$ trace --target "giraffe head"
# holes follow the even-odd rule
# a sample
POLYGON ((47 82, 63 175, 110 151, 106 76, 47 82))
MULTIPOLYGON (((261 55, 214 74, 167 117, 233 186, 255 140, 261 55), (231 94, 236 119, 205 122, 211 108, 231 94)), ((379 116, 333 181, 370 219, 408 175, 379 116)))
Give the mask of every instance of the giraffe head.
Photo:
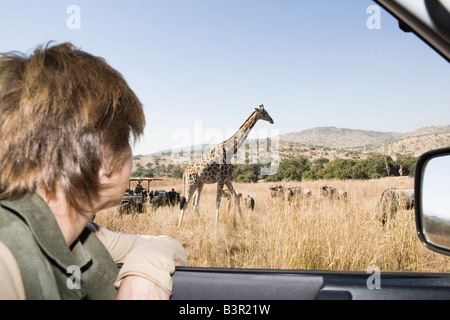
POLYGON ((267 121, 272 124, 274 123, 274 122, 271 117, 266 110, 265 110, 263 105, 260 105, 259 108, 255 108, 255 112, 257 113, 257 119, 259 120, 263 120, 267 121))

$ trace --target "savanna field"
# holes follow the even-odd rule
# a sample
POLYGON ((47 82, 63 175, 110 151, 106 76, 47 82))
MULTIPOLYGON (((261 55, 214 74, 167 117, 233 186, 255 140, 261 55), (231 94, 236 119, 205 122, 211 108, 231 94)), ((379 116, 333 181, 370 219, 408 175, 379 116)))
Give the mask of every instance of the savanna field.
MULTIPOLYGON (((449 259, 445 256, 435 253, 425 248, 417 238, 413 210, 403 210, 398 212, 395 219, 388 221, 384 226, 377 218, 378 206, 381 194, 386 188, 413 188, 413 179, 406 177, 390 177, 374 180, 282 182, 285 187, 299 186, 312 190, 312 197, 289 204, 281 199, 272 198, 269 189, 275 183, 233 183, 235 190, 245 195, 251 195, 255 200, 255 210, 250 212, 241 200, 243 220, 238 214, 233 203, 229 212, 226 208, 226 199, 222 198, 219 221, 215 227, 215 210, 216 184, 204 186, 200 202, 200 217, 195 212, 191 202, 185 214, 182 226, 177 227, 180 211, 178 207, 161 207, 154 211, 149 205, 142 214, 120 215, 116 207, 99 212, 94 219, 97 223, 113 231, 134 234, 167 235, 179 240, 186 249, 189 266, 236 268, 291 269, 365 271, 371 266, 377 266, 383 271, 448 272, 449 259), (347 191, 348 201, 333 201, 319 196, 319 187, 323 184, 347 191)), ((152 181, 151 190, 183 190, 182 179, 163 178, 163 181, 152 181)))

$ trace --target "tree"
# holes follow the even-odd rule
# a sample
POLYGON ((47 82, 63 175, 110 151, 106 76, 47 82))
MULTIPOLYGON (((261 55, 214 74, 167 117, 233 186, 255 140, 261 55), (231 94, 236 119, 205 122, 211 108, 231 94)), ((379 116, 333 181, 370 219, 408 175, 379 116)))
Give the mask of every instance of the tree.
POLYGON ((240 164, 235 167, 233 171, 232 178, 234 180, 237 182, 257 182, 260 170, 259 166, 256 164, 240 164))
POLYGON ((351 172, 352 179, 356 179, 363 180, 369 179, 368 170, 368 165, 367 161, 363 160, 361 160, 356 162, 355 166, 352 167, 352 174, 351 172))
POLYGON ((325 158, 320 158, 313 161, 313 165, 311 169, 303 172, 302 179, 307 180, 314 180, 323 179, 323 170, 328 163, 330 162, 329 159, 325 158))
POLYGON ((136 165, 136 169, 133 173, 132 171, 132 176, 139 177, 153 177, 153 173, 151 167, 151 163, 147 163, 146 165, 147 169, 143 167, 140 163, 137 163, 136 165))
POLYGON ((413 177, 415 173, 415 168, 417 160, 417 158, 411 156, 399 155, 397 157, 397 161, 396 161, 398 168, 398 175, 407 176, 413 177))
POLYGON ((136 169, 132 174, 132 176, 137 176, 135 177, 142 176, 143 176, 144 171, 144 167, 139 163, 136 164, 136 169))
POLYGON ((169 175, 169 177, 176 178, 182 178, 184 173, 184 168, 180 165, 178 166, 174 166, 170 172, 169 175))
POLYGON ((343 159, 336 159, 328 164, 323 170, 322 178, 325 179, 341 179, 343 180, 352 178, 352 168, 355 166, 356 162, 355 160, 343 159))
POLYGON ((307 157, 301 157, 296 159, 286 159, 281 161, 280 163, 278 172, 274 175, 270 176, 265 180, 269 181, 277 181, 286 180, 301 181, 303 173, 311 168, 311 163, 307 157))
POLYGON ((378 154, 370 157, 362 161, 367 161, 367 174, 369 179, 377 179, 383 177, 389 176, 395 174, 390 174, 395 172, 394 163, 391 157, 386 155, 378 154))

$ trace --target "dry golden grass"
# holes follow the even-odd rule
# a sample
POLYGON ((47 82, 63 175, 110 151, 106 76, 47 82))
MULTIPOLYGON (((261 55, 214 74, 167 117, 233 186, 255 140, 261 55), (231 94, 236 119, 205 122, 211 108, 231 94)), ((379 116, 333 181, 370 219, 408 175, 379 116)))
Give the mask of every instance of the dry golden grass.
MULTIPOLYGON (((252 213, 241 203, 244 219, 235 214, 234 206, 227 213, 224 198, 221 206, 219 222, 215 227, 215 207, 216 185, 206 185, 201 196, 199 217, 193 210, 192 201, 187 210, 181 228, 176 228, 180 212, 178 207, 172 208, 164 207, 154 211, 148 206, 144 214, 119 215, 116 209, 105 210, 97 214, 95 221, 101 225, 112 230, 121 232, 172 236, 183 244, 187 252, 189 266, 286 269, 345 270, 366 271, 370 265, 375 265, 384 271, 420 271, 447 272, 448 258, 428 250, 420 243, 416 234, 413 211, 400 211, 394 221, 389 221, 384 227, 376 218, 379 197, 385 189, 391 187, 412 188, 413 182, 412 178, 386 178, 386 179, 363 181, 322 181, 281 183, 286 186, 300 186, 311 189, 313 194, 310 199, 288 204, 281 200, 271 198, 269 187, 274 184, 267 183, 245 184, 234 183, 234 188, 245 196, 249 193, 256 201, 255 209, 252 213), (331 201, 319 197, 319 185, 324 184, 348 191, 348 201, 331 201)), ((166 179, 160 182, 152 182, 151 188, 168 190, 173 187, 178 190, 182 190, 182 180, 166 179)))

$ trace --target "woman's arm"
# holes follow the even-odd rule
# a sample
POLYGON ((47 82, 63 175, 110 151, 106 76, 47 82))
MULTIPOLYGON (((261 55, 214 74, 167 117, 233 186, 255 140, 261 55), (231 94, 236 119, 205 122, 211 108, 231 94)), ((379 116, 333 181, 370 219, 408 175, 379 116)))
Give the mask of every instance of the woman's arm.
POLYGON ((120 288, 118 298, 122 298, 133 299, 139 297, 169 298, 172 292, 172 276, 176 266, 182 266, 186 264, 186 252, 180 243, 171 237, 161 236, 132 235, 120 233, 116 233, 101 227, 95 224, 95 232, 110 253, 113 259, 117 263, 123 263, 116 284, 120 288))

